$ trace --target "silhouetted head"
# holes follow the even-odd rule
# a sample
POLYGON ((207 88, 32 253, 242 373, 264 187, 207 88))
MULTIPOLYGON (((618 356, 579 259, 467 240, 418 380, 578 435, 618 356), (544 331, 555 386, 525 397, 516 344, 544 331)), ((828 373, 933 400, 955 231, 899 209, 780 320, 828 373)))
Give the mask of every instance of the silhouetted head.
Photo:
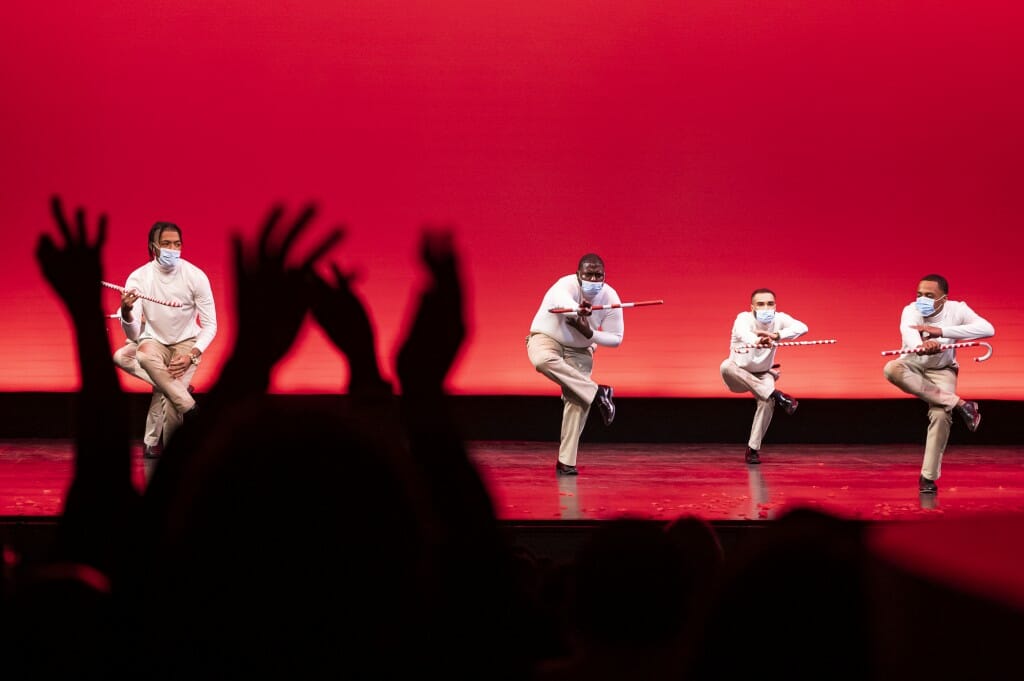
POLYGON ((571 612, 575 630, 587 645, 596 648, 611 646, 661 645, 678 636, 688 621, 690 590, 685 562, 678 545, 657 523, 643 519, 621 518, 604 522, 587 537, 575 559, 575 588, 571 612))
MULTIPOLYGON (((151 580, 163 609, 155 618, 191 622, 187 630, 170 632, 182 650, 213 651, 215 664, 244 666, 248 670, 298 663, 306 672, 329 659, 331 664, 374 659, 383 670, 416 658, 415 646, 422 633, 423 603, 433 596, 426 528, 430 522, 410 472, 416 468, 389 436, 391 424, 368 415, 347 417, 337 402, 321 406, 260 395, 216 412, 215 422, 195 422, 204 433, 166 513, 151 580)), ((176 435, 164 457, 171 457, 185 441, 176 435)))
POLYGON ((814 509, 795 509, 782 516, 731 552, 716 595, 706 617, 704 634, 698 647, 698 663, 690 678, 742 678, 771 667, 785 669, 787 678, 870 679, 873 664, 869 626, 867 579, 867 554, 861 525, 814 509))
POLYGON ((687 568, 687 574, 692 580, 695 590, 707 590, 718 577, 725 560, 725 553, 717 532, 709 522, 696 516, 681 516, 665 526, 664 531, 678 546, 683 553, 687 568))

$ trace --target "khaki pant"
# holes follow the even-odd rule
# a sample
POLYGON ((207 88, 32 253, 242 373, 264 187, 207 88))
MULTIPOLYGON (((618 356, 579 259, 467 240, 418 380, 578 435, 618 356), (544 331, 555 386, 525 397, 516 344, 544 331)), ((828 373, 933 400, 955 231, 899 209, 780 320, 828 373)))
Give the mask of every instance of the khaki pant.
POLYGON ((167 347, 153 340, 144 340, 141 344, 130 340, 113 354, 115 364, 128 373, 150 384, 154 389, 147 416, 144 444, 152 446, 161 441, 166 444, 181 422, 181 415, 196 404, 187 389, 198 366, 192 365, 180 379, 172 379, 166 367, 175 355, 188 353, 195 344, 194 338, 167 347))
POLYGON ((545 334, 533 333, 527 339, 527 351, 529 359, 537 371, 559 385, 562 391, 563 409, 558 461, 569 466, 576 466, 579 442, 599 385, 590 379, 593 363, 593 351, 589 348, 575 348, 563 345, 545 334))
POLYGON ((725 384, 731 392, 738 393, 749 392, 753 394, 757 402, 748 442, 750 449, 760 450, 764 436, 772 420, 776 401, 771 397, 775 390, 775 378, 768 372, 756 374, 738 366, 732 358, 727 358, 720 366, 720 372, 725 384))
POLYGON ((164 421, 164 395, 155 386, 152 381, 139 364, 137 358, 137 341, 127 340, 125 344, 115 352, 113 358, 115 364, 124 371, 151 384, 153 388, 152 396, 147 414, 143 441, 145 445, 152 447, 160 444, 164 421))
POLYGON ((958 370, 952 367, 937 369, 926 369, 900 358, 888 362, 884 368, 884 374, 887 380, 905 392, 924 400, 929 406, 928 416, 929 422, 921 475, 930 480, 938 480, 941 474, 941 462, 948 440, 952 419, 951 411, 961 401, 956 392, 958 370))

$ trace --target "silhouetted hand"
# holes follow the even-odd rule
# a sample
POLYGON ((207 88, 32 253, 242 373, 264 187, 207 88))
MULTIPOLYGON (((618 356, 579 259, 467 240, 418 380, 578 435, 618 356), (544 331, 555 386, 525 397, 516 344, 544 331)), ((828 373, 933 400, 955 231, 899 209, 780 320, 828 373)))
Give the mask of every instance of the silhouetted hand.
POLYGON ((115 371, 110 371, 109 348, 104 313, 101 302, 103 272, 101 255, 107 232, 107 217, 102 213, 98 219, 95 239, 90 241, 84 208, 76 208, 74 228, 69 224, 60 197, 55 195, 50 202, 52 215, 61 237, 59 242, 47 234, 41 235, 37 243, 36 257, 44 276, 64 303, 72 319, 77 339, 76 347, 82 379, 82 392, 99 391, 121 393, 115 371), (103 360, 97 361, 102 354, 103 360))
MULTIPOLYGON (((265 393, 269 386, 271 371, 292 345, 309 309, 311 297, 310 274, 314 265, 343 236, 340 229, 331 230, 298 264, 291 264, 295 242, 310 226, 317 208, 310 203, 303 208, 296 219, 289 224, 284 219, 284 206, 275 204, 269 212, 256 239, 250 240, 236 233, 231 236, 235 270, 237 337, 221 373, 194 420, 177 431, 151 477, 145 493, 147 522, 155 529, 143 539, 153 543, 169 522, 168 517, 178 497, 205 463, 201 459, 208 439, 217 436, 221 415, 245 399, 265 393)), ((153 550, 152 543, 145 549, 153 550)))
POLYGON ((335 228, 297 265, 287 264, 296 240, 310 225, 317 209, 311 203, 305 207, 290 226, 283 225, 284 206, 278 205, 272 208, 261 230, 255 250, 246 247, 240 235, 232 236, 236 277, 236 300, 238 316, 238 335, 232 361, 242 361, 247 364, 246 371, 258 376, 266 376, 292 345, 310 306, 313 294, 310 274, 315 263, 343 238, 343 230, 335 228))
POLYGON ((128 548, 127 537, 132 535, 138 495, 132 483, 130 464, 130 435, 127 416, 127 402, 118 382, 117 371, 111 359, 104 314, 101 305, 102 249, 106 239, 107 218, 102 214, 98 220, 95 240, 89 238, 84 208, 77 208, 73 228, 67 221, 60 197, 51 198, 51 209, 60 237, 59 241, 44 233, 38 240, 36 256, 44 276, 67 307, 74 327, 81 387, 76 398, 75 465, 60 523, 60 531, 55 553, 63 559, 96 565, 109 574, 116 573, 128 548))
POLYGON ((423 233, 421 245, 421 257, 431 275, 431 282, 421 297, 414 321, 397 357, 397 373, 404 393, 439 393, 443 391, 444 380, 451 368, 466 336, 462 288, 451 229, 427 229, 423 233))
POLYGON ((100 313, 102 269, 100 254, 106 239, 107 217, 102 213, 98 220, 96 241, 90 242, 86 225, 85 211, 80 206, 75 212, 75 230, 71 228, 65 215, 60 197, 54 196, 51 200, 51 211, 63 241, 58 245, 50 235, 42 234, 37 243, 36 256, 44 276, 64 302, 72 316, 100 313))
POLYGON ((332 281, 328 281, 314 273, 309 276, 313 294, 312 311, 317 321, 334 344, 347 358, 350 371, 350 392, 391 392, 391 387, 380 376, 373 324, 362 300, 351 287, 356 276, 351 272, 343 272, 338 266, 331 264, 332 281))
MULTIPOLYGON (((410 450, 418 466, 440 522, 437 555, 445 579, 440 598, 448 615, 438 638, 459 641, 460 651, 471 651, 459 663, 467 666, 452 676, 469 675, 479 660, 494 660, 517 645, 507 643, 522 635, 524 629, 507 546, 499 529, 490 493, 469 456, 444 395, 444 380, 451 369, 467 333, 458 263, 450 230, 424 230, 420 254, 432 278, 421 299, 409 332, 397 356, 397 371, 402 389, 402 409, 410 450)), ((503 678, 528 678, 513 660, 500 673, 503 678)))

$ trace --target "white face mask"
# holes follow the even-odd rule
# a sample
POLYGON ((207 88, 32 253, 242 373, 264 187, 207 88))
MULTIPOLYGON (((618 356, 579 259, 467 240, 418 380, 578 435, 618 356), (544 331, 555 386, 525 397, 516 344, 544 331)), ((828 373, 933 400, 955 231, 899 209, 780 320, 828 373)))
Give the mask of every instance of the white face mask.
POLYGON ((176 266, 180 260, 181 254, 180 250, 160 248, 160 253, 157 259, 160 264, 166 267, 170 267, 172 268, 176 266))
POLYGON ((604 282, 592 282, 583 280, 581 283, 581 287, 585 298, 592 300, 600 293, 603 288, 604 282))
POLYGON ((775 309, 770 309, 766 310, 759 310, 754 313, 758 322, 765 324, 770 324, 774 319, 775 313, 775 309))

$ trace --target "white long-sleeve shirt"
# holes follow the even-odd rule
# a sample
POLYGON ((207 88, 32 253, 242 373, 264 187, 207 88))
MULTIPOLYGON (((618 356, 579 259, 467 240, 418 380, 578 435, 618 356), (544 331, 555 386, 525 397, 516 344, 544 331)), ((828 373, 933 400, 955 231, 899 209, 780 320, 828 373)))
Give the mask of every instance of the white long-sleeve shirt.
MULTIPOLYGON (((938 312, 926 318, 918 310, 913 302, 902 309, 900 324, 900 331, 902 342, 902 349, 918 348, 923 342, 920 331, 911 328, 914 324, 938 327, 943 331, 940 338, 931 337, 927 339, 945 344, 990 337, 996 333, 993 325, 979 315, 964 302, 948 300, 938 312)), ((907 354, 905 358, 918 364, 924 368, 935 368, 958 367, 954 348, 932 355, 907 354)))
POLYGON ((738 314, 733 324, 730 343, 731 357, 738 366, 752 373, 768 372, 774 362, 777 350, 775 346, 736 351, 733 350, 745 344, 757 344, 762 337, 755 332, 760 331, 779 334, 779 341, 794 340, 809 331, 807 325, 786 313, 777 311, 772 322, 768 324, 760 323, 752 311, 746 311, 738 314))
MULTIPOLYGON (((575 313, 552 313, 547 311, 551 308, 567 308, 576 309, 583 299, 582 291, 575 273, 560 278, 546 292, 530 327, 530 333, 542 333, 554 339, 563 345, 576 348, 586 348, 593 344, 609 347, 618 347, 623 339, 624 327, 622 309, 618 308, 592 311, 589 320, 594 335, 589 339, 576 329, 567 323, 567 319, 574 317, 575 313)), ((611 286, 605 283, 598 295, 590 301, 592 305, 613 305, 622 304, 618 294, 611 286)))
POLYGON ((172 307, 139 298, 133 305, 131 322, 120 321, 126 335, 131 340, 152 339, 165 345, 172 345, 192 337, 196 338, 195 347, 203 353, 213 340, 217 331, 216 309, 209 279, 202 269, 181 258, 174 270, 169 272, 154 259, 132 272, 124 287, 129 290, 134 289, 147 296, 159 300, 180 302, 182 307, 172 307), (144 316, 146 323, 143 329, 141 321, 144 316))

